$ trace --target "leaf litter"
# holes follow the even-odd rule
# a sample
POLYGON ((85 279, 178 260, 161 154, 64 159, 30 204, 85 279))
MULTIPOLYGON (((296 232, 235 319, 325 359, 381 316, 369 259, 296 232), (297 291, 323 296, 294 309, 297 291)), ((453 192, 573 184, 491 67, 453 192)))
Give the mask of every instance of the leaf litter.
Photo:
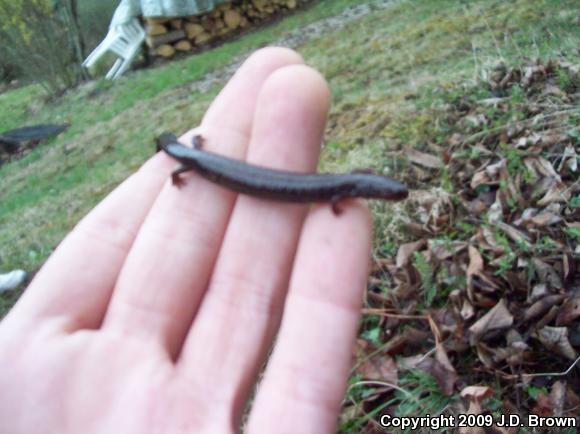
POLYGON ((405 181, 414 187, 402 225, 407 237, 394 255, 376 258, 366 299, 362 336, 372 328, 374 340, 359 339, 354 373, 359 380, 387 381, 381 385, 369 386, 359 402, 345 401, 345 413, 351 417, 366 417, 367 425, 360 432, 378 432, 375 414, 413 415, 427 414, 429 400, 439 393, 445 405, 437 412, 481 414, 504 413, 580 416, 580 382, 578 356, 580 345, 580 197, 579 67, 559 60, 527 60, 517 67, 498 62, 483 81, 475 85, 441 90, 445 105, 434 108, 436 123, 447 131, 444 139, 429 141, 419 150, 401 144, 400 157, 406 160, 405 181), (432 390, 414 376, 419 371, 434 380, 432 390), (417 405, 408 407, 411 394, 417 405), (419 390, 415 395, 404 385, 419 390))

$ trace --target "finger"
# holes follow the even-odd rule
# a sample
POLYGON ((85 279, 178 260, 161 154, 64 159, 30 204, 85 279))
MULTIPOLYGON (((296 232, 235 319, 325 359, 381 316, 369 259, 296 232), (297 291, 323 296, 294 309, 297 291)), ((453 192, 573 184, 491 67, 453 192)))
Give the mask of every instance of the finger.
MULTIPOLYGON (((183 187, 179 189, 169 184, 162 191, 143 225, 122 271, 105 320, 104 328, 162 345, 167 348, 173 357, 178 352, 203 294, 226 228, 235 198, 235 194, 192 174, 183 187)), ((218 97, 200 127, 206 140, 204 146, 209 150, 236 157, 244 156, 254 116, 255 102, 262 84, 272 72, 284 65, 300 62, 300 57, 288 49, 269 49, 260 51, 249 58, 218 97)))
POLYGON ((307 218, 298 250, 288 295, 286 300, 283 320, 274 351, 267 367, 250 415, 247 434, 266 432, 316 434, 335 432, 336 420, 345 391, 350 364, 352 347, 356 334, 363 291, 367 277, 371 242, 371 222, 369 210, 359 202, 351 201, 342 214, 337 218, 328 207, 319 207, 313 210, 307 218))
POLYGON ((247 59, 212 103, 203 118, 201 125, 185 134, 182 138, 184 143, 190 143, 194 135, 200 134, 206 139, 204 146, 214 152, 236 158, 245 159, 249 138, 251 131, 258 94, 265 80, 274 71, 289 64, 300 64, 304 62, 299 54, 290 49, 279 47, 268 47, 257 51, 247 59))
POLYGON ((227 85, 213 102, 203 118, 202 124, 204 128, 219 131, 225 128, 230 132, 236 132, 241 135, 247 145, 248 136, 251 132, 251 126, 257 102, 257 95, 267 77, 276 70, 285 66, 293 64, 302 64, 303 60, 299 54, 290 49, 279 47, 267 47, 256 52, 248 59, 232 78, 227 85))
POLYGON ((126 180, 110 194, 80 222, 63 241, 47 261, 9 315, 5 320, 18 319, 30 321, 37 323, 40 318, 55 317, 63 319, 62 328, 73 331, 79 328, 96 328, 100 325, 119 272, 140 226, 173 166, 164 158, 158 155, 148 161, 141 169, 126 180))
MULTIPOLYGON (((178 364, 186 375, 193 375, 197 372, 214 372, 221 386, 222 399, 230 402, 240 413, 244 402, 277 328, 294 255, 306 209, 305 205, 293 205, 240 196, 237 201, 209 287, 178 364)), ((269 77, 260 94, 248 157, 250 163, 294 171, 313 171, 317 161, 329 104, 329 92, 326 83, 319 73, 303 65, 295 65, 280 69, 269 77)))

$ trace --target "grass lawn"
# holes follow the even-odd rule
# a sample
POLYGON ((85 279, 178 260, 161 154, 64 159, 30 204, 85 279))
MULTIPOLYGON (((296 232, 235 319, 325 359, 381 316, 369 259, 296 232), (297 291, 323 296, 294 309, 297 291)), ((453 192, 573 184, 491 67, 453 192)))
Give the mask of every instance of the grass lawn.
MULTIPOLYGON (((509 65, 523 64, 532 59, 559 58, 578 65, 580 40, 578 3, 572 0, 529 0, 499 1, 420 0, 394 2, 390 8, 379 8, 344 26, 336 26, 294 48, 327 78, 334 98, 321 163, 322 169, 345 171, 355 167, 368 167, 400 173, 408 166, 400 151, 409 147, 425 153, 433 146, 444 146, 455 131, 453 124, 440 124, 434 111, 445 108, 460 93, 463 85, 476 85, 500 60, 509 65)), ((0 166, 0 271, 20 268, 33 272, 38 269, 74 224, 119 183, 138 168, 153 153, 152 138, 164 130, 182 132, 196 125, 223 83, 214 84, 206 91, 191 91, 191 85, 206 74, 222 68, 262 46, 276 42, 292 30, 340 13, 347 7, 361 4, 354 0, 321 1, 281 21, 206 52, 149 69, 136 71, 113 83, 100 80, 87 84, 50 103, 44 103, 39 87, 29 86, 0 94, 0 131, 36 123, 71 123, 68 132, 39 147, 22 159, 0 166)), ((400 244, 415 240, 404 228, 401 216, 408 212, 405 204, 389 205, 375 204, 375 258, 395 257, 400 244)), ((393 404, 386 401, 374 402, 367 400, 377 389, 366 387, 352 387, 345 402, 358 404, 345 407, 341 428, 342 433, 371 432, 367 415, 393 404), (362 403, 371 410, 361 413, 362 403)), ((399 380, 405 390, 431 390, 428 405, 416 405, 425 395, 392 401, 411 414, 422 414, 433 405, 433 412, 442 412, 458 395, 442 395, 431 377, 413 371, 399 380)), ((360 337, 378 348, 388 339, 376 329, 385 326, 371 315, 363 318, 360 337)), ((15 302, 18 293, 0 294, 0 316, 15 302)), ((406 179, 414 189, 428 185, 419 178, 406 179)), ((444 189, 448 174, 442 173, 436 182, 444 189)), ((353 372, 352 385, 361 379, 353 372)), ((523 397, 531 400, 533 391, 523 397)), ((491 387, 501 388, 500 381, 491 387)))

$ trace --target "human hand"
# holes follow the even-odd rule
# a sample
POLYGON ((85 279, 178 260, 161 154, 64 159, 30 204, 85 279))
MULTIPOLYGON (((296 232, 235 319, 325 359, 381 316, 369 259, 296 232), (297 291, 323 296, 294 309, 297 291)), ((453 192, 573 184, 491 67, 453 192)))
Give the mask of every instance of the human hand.
MULTIPOLYGON (((244 426, 247 433, 333 433, 344 394, 366 277, 371 239, 371 221, 368 209, 358 201, 346 201, 338 218, 327 204, 309 207, 238 196, 191 173, 180 190, 167 181, 176 163, 160 152, 100 203, 63 241, 0 326, 0 434, 59 434, 236 433, 244 426), (268 363, 255 395, 253 390, 266 359, 268 363), (251 400, 248 421, 241 421, 251 400), (277 337, 270 359, 269 350, 277 337)), ((206 138, 206 149, 277 169, 308 171, 315 169, 329 102, 327 86, 319 74, 304 65, 297 54, 287 49, 269 48, 256 52, 244 64, 212 104, 198 129, 185 135, 185 143, 197 132, 206 138)))

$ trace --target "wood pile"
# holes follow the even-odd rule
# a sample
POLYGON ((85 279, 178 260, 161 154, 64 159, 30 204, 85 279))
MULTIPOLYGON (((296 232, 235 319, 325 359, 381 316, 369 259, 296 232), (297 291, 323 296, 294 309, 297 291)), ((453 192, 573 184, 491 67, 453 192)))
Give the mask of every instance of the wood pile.
POLYGON ((197 51, 201 48, 213 42, 227 38, 261 23, 271 18, 295 9, 309 0, 234 0, 230 3, 222 4, 212 11, 202 15, 196 16, 173 18, 162 17, 161 18, 145 18, 146 42, 152 55, 168 58, 173 56, 177 52, 197 51))

